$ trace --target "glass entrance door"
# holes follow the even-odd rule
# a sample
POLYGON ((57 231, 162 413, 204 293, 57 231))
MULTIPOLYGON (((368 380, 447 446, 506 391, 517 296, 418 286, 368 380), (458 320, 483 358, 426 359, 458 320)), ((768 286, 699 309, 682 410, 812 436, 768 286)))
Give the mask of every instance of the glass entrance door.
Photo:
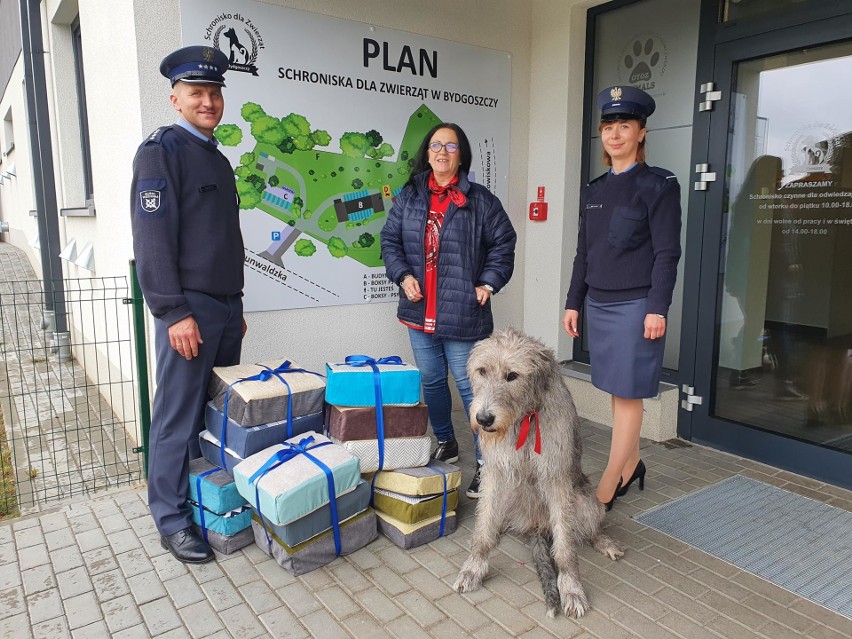
POLYGON ((696 385, 704 399, 692 422, 692 438, 846 486, 852 482, 852 348, 852 85, 844 79, 852 77, 852 39, 825 44, 826 34, 813 26, 717 46, 716 78, 723 95, 711 117, 708 161, 717 178, 706 196, 703 272, 715 273, 715 286, 700 293, 696 385))

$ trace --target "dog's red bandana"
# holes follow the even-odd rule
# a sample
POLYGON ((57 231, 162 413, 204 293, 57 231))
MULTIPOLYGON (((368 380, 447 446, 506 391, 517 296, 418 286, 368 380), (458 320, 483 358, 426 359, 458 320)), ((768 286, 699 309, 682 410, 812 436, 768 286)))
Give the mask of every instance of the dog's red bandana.
POLYGON ((541 454, 541 443, 539 423, 539 416, 538 411, 530 411, 522 420, 515 450, 519 450, 525 443, 534 422, 535 424, 535 439, 534 450, 536 454, 541 454))

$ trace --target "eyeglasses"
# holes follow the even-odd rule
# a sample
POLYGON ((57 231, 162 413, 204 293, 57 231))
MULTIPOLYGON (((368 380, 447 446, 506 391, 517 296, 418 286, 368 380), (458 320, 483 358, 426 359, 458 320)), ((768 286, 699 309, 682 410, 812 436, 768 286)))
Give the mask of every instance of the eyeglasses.
POLYGON ((455 153, 459 148, 459 144, 450 142, 445 144, 436 141, 430 143, 428 147, 431 151, 435 153, 439 153, 442 149, 445 149, 447 153, 455 153))

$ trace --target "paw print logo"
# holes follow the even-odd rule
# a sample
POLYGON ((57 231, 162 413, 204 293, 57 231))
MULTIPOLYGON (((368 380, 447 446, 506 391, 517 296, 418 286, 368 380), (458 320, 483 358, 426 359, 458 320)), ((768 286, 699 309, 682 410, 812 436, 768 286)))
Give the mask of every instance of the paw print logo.
POLYGON ((651 32, 646 32, 633 35, 627 40, 618 60, 618 76, 621 83, 630 84, 646 91, 653 91, 665 75, 668 63, 668 50, 664 40, 658 34, 651 32))
POLYGON ((649 81, 652 77, 653 71, 659 64, 661 57, 660 51, 656 50, 654 39, 650 37, 643 42, 638 39, 633 42, 631 52, 625 55, 623 61, 625 67, 630 73, 628 80, 631 84, 636 84, 649 81))

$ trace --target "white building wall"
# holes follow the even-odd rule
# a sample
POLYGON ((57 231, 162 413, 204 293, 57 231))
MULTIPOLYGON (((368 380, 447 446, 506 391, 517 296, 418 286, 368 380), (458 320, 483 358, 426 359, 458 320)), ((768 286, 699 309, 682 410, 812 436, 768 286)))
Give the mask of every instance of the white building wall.
MULTIPOLYGON (((393 0, 268 0, 274 4, 509 52, 511 56, 511 159, 508 202, 503 202, 519 234, 515 274, 510 285, 493 300, 496 325, 522 327, 556 349, 562 359, 570 357, 570 340, 561 329, 560 320, 576 239, 581 147, 581 128, 586 9, 600 0, 477 0, 461 3, 450 0, 435 0, 427 5, 393 0), (526 213, 539 185, 545 185, 550 208, 548 222, 529 222, 526 213)), ((76 238, 78 249, 91 240, 95 248, 94 274, 66 264, 68 276, 125 276, 131 253, 129 198, 132 159, 139 142, 157 126, 175 121, 167 81, 158 73, 159 61, 181 44, 178 0, 46 0, 47 31, 50 37, 53 111, 58 180, 57 190, 61 207, 82 207, 82 179, 69 23, 79 10, 83 40, 95 197, 96 217, 60 219, 62 239, 76 238)), ((247 318, 249 329, 244 346, 244 362, 285 356, 317 370, 325 360, 351 353, 396 354, 412 358, 406 334, 395 318, 395 303, 251 313, 247 318)), ((34 234, 35 220, 26 215, 32 204, 27 162, 19 162, 17 198, 13 203, 6 185, 0 192, 4 218, 13 226, 11 240, 34 255, 25 242, 34 234), (27 174, 27 185, 21 197, 22 173, 27 174)), ((0 106, 13 101, 22 112, 21 71, 17 71, 0 106)), ((29 158, 25 129, 16 136, 17 154, 29 158)), ((15 125, 24 123, 23 113, 15 125)))
POLYGON ((37 236, 37 218, 29 216, 29 211, 35 208, 27 114, 23 88, 23 61, 19 58, 4 94, 0 100, 0 122, 11 110, 12 118, 12 133, 14 148, 6 155, 10 142, 7 138, 5 121, 0 130, 0 145, 4 154, 3 161, 0 165, 0 174, 7 174, 11 171, 15 173, 15 177, 6 177, 0 185, 0 218, 9 224, 11 230, 2 238, 24 249, 29 255, 37 274, 41 273, 39 254, 28 243, 37 236))

